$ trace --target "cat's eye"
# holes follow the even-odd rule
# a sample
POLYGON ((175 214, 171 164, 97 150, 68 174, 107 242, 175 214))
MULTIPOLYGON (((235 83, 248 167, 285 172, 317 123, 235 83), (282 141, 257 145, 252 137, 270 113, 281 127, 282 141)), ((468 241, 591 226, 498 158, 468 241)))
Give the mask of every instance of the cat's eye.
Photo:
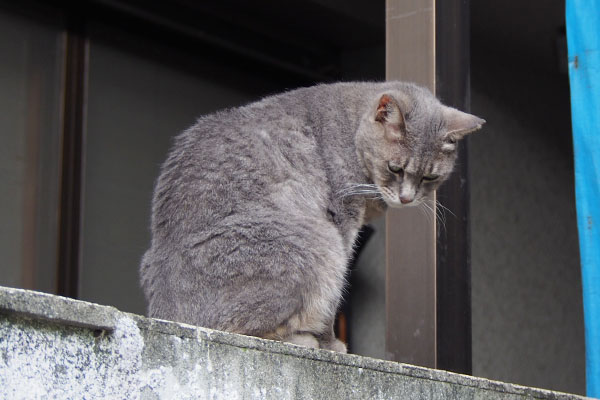
POLYGON ((426 175, 422 177, 422 180, 427 182, 431 182, 436 180, 440 177, 437 175, 426 175))
POLYGON ((398 166, 399 165, 392 164, 388 162, 388 167, 389 171, 395 174, 399 174, 403 172, 402 167, 398 166))

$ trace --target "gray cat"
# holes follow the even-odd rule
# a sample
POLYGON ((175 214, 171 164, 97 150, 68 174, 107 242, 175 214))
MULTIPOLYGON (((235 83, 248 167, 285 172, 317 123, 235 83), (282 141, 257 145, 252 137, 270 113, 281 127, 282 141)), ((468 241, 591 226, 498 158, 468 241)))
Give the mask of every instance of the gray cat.
POLYGON ((348 260, 352 255, 357 232, 367 217, 383 212, 388 207, 401 207, 419 204, 449 176, 457 154, 457 141, 483 125, 484 120, 442 105, 428 90, 409 83, 386 82, 382 83, 340 83, 304 88, 265 98, 255 103, 202 117, 195 125, 178 136, 156 184, 152 212, 152 242, 141 263, 141 283, 149 304, 149 316, 222 330, 345 352, 347 347, 333 334, 334 317, 343 291, 348 260))

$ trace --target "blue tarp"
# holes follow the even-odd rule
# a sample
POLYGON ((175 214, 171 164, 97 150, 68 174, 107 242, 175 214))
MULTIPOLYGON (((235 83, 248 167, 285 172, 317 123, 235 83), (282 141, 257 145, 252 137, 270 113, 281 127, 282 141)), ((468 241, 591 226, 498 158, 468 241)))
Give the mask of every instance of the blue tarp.
POLYGON ((566 18, 570 84, 573 138, 575 158, 575 178, 577 214, 582 274, 586 345, 586 379, 588 396, 600 397, 600 0, 566 0, 566 18))

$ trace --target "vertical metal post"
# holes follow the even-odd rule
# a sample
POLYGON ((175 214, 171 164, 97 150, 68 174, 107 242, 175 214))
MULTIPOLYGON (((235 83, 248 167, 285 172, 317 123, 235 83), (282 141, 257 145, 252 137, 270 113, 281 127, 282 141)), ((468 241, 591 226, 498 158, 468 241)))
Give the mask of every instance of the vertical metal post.
MULTIPOLYGON (((469 217, 469 195, 467 138, 459 143, 459 154, 453 174, 440 188, 437 193, 437 200, 452 213, 445 211, 445 225, 438 224, 437 239, 437 368, 465 374, 472 374, 471 304, 470 236, 469 217)), ((464 111, 469 111, 470 101, 469 63, 470 61, 469 0, 443 0, 436 3, 436 94, 444 103, 464 111)))
MULTIPOLYGON (((433 368, 437 367, 436 338, 436 227, 434 220, 425 216, 416 209, 409 208, 401 210, 389 210, 386 216, 386 354, 389 359, 433 368)), ((434 91, 435 87, 435 0, 386 0, 386 79, 391 80, 402 80, 415 82, 434 91)))
POLYGON ((82 155, 85 124, 85 115, 88 51, 88 42, 84 35, 84 29, 74 17, 75 26, 69 26, 66 34, 65 57, 65 82, 63 98, 64 105, 63 112, 62 166, 61 187, 60 214, 57 290, 57 294, 77 298, 79 283, 81 203, 83 159, 82 155))

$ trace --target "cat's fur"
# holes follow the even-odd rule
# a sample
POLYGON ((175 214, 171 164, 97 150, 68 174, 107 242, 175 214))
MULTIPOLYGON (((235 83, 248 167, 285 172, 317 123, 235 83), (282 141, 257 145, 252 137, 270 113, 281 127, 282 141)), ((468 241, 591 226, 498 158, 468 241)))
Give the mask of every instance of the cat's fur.
POLYGON ((353 252, 353 243, 368 211, 418 204, 450 174, 456 157, 456 141, 483 124, 481 119, 444 106, 426 89, 408 83, 386 82, 382 83, 341 83, 304 88, 269 97, 243 107, 222 111, 200 118, 197 124, 178 136, 156 184, 152 212, 152 243, 141 263, 141 282, 149 303, 149 316, 239 333, 282 340, 310 346, 345 351, 345 345, 334 337, 332 325, 344 286, 347 263, 353 252))

